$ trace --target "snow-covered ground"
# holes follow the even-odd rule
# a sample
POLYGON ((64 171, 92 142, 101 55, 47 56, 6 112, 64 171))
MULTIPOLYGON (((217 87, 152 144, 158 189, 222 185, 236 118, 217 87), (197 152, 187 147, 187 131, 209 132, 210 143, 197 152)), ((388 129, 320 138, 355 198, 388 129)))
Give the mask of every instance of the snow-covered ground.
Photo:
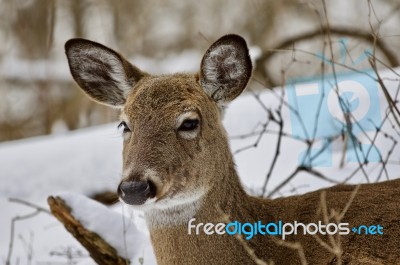
MULTIPOLYGON (((118 205, 109 209, 82 196, 105 190, 115 190, 121 174, 121 160, 122 138, 115 125, 111 124, 52 136, 40 137, 0 144, 0 258, 5 261, 8 252, 12 218, 34 212, 31 207, 7 201, 11 196, 46 207, 46 198, 50 195, 61 194, 73 207, 75 214, 90 228, 102 235, 117 248, 122 256, 127 256, 133 259, 133 264, 139 264, 139 257, 144 257, 144 264, 153 264, 154 262, 145 225, 140 213, 131 213, 128 208, 118 205), (127 216, 124 222, 122 215, 127 216), (124 228, 127 232, 124 239, 124 228)), ((65 230, 62 225, 51 216, 45 213, 41 213, 34 217, 16 222, 11 264, 27 264, 32 253, 31 264, 89 264, 93 263, 84 250, 65 230)), ((257 142, 258 134, 246 138, 234 137, 262 129, 260 123, 264 123, 268 117, 263 107, 250 92, 236 100, 228 107, 224 122, 231 139, 232 152, 257 142)), ((259 192, 264 182, 274 156, 278 136, 274 133, 265 133, 256 147, 235 154, 236 164, 243 183, 252 192, 259 192)), ((273 190, 298 167, 298 157, 305 147, 304 142, 283 136, 281 150, 267 187, 267 193, 273 190)), ((345 163, 344 167, 339 166, 342 155, 343 144, 338 140, 333 147, 332 166, 314 168, 327 177, 339 182, 347 178, 359 163, 345 163)), ((280 191, 286 195, 301 193, 332 185, 331 183, 304 172, 295 177, 280 191)), ((396 145, 386 166, 386 172, 381 179, 400 177, 400 149, 396 145)), ((273 91, 266 91, 259 95, 264 105, 273 110, 278 108, 282 91, 279 87, 273 91)), ((399 82, 399 75, 389 71, 382 71, 382 75, 390 93, 394 96, 398 88, 399 82)), ((384 137, 378 137, 375 142, 384 159, 393 146, 393 142, 384 137)), ((371 181, 376 180, 382 167, 380 163, 370 163, 365 169, 371 181)), ((293 129, 288 109, 284 107, 282 111, 284 122, 284 132, 290 134, 293 129)), ((400 137, 394 131, 390 122, 386 122, 381 130, 399 141, 400 137)), ((384 118, 387 103, 381 91, 379 95, 380 114, 384 118)), ((350 179, 352 183, 366 182, 365 176, 360 170, 350 179)), ((269 125, 267 130, 278 130, 277 125, 269 125)))

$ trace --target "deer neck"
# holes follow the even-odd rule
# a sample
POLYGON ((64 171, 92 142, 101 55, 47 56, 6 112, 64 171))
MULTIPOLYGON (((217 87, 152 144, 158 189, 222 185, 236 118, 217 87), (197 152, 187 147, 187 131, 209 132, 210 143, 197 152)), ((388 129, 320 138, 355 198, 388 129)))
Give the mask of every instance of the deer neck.
MULTIPOLYGON (((247 222, 253 223, 266 218, 267 211, 267 207, 261 200, 247 195, 241 186, 239 178, 232 164, 229 171, 230 173, 224 176, 224 185, 217 185, 195 201, 162 211, 154 211, 145 213, 147 223, 149 227, 153 247, 157 257, 158 264, 217 264, 249 264, 250 258, 242 245, 238 244, 236 238, 231 236, 214 234, 210 236, 205 234, 203 230, 199 234, 193 229, 189 235, 188 223, 191 219, 195 218, 193 225, 211 223, 215 225, 219 223, 227 223, 232 221, 247 222), (228 245, 231 252, 225 251, 228 245), (219 260, 222 256, 223 263, 219 260)), ((268 252, 270 250, 270 246, 265 246, 268 252)))

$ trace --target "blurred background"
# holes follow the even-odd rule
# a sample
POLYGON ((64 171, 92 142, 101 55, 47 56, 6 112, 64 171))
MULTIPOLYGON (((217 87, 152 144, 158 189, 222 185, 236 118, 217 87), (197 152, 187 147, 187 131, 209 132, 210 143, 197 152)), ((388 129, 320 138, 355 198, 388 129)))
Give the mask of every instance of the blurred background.
POLYGON ((81 37, 100 42, 118 51, 144 70, 153 73, 184 71, 196 71, 203 53, 214 40, 227 33, 241 34, 248 41, 256 66, 253 85, 253 89, 264 89, 282 85, 285 79, 290 77, 314 74, 321 70, 320 63, 313 63, 317 51, 327 52, 326 41, 327 32, 340 43, 345 37, 347 50, 355 68, 368 67, 368 60, 356 61, 367 48, 375 53, 383 65, 397 66, 400 59, 400 4, 398 0, 332 0, 322 1, 288 0, 276 1, 270 0, 228 1, 128 0, 109 1, 103 0, 18 0, 12 1, 0 0, 0 141, 7 141, 40 135, 59 133, 84 127, 115 121, 118 115, 115 111, 90 102, 77 87, 69 73, 63 45, 69 38, 81 37), (307 67, 298 67, 303 63, 307 67))
MULTIPOLYGON (((71 38, 80 37, 99 42, 119 52, 139 68, 150 73, 197 72, 205 50, 216 40, 227 33, 237 33, 246 39, 255 68, 251 83, 246 90, 248 94, 233 102, 227 112, 224 121, 240 175, 246 188, 253 194, 271 197, 302 193, 329 186, 340 181, 354 183, 399 178, 400 156, 399 68, 400 64, 400 0, 201 0, 115 0, 0 0, 0 258, 7 264, 93 264, 78 261, 91 259, 83 247, 45 210, 38 210, 36 204, 47 209, 46 198, 62 191, 83 194, 106 203, 110 191, 114 191, 120 180, 122 164, 122 138, 116 123, 78 131, 77 129, 113 122, 118 119, 118 112, 90 101, 76 85, 70 73, 64 51, 64 43, 71 38), (328 141, 329 145, 322 144, 326 137, 303 140, 292 134, 296 118, 305 118, 314 132, 334 118, 321 113, 321 104, 309 117, 293 117, 289 104, 285 105, 283 99, 289 94, 289 82, 309 78, 332 78, 332 73, 339 73, 341 77, 370 71, 377 66, 385 86, 380 85, 376 102, 369 101, 376 112, 382 115, 382 124, 368 122, 376 127, 356 136, 351 126, 328 141), (346 160, 356 145, 348 147, 349 139, 378 148, 382 155, 379 160, 371 163, 366 159, 355 162, 346 160), (305 151, 310 156, 326 155, 326 149, 333 166, 304 167, 299 158, 305 151), (386 85, 390 95, 384 95, 386 85), (51 134, 51 137, 32 137, 51 134)), ((115 211, 134 219, 129 210, 116 203, 115 211)), ((145 231, 144 221, 135 215, 134 225, 145 231)), ((371 89, 378 89, 376 77, 367 78, 371 89)), ((109 235, 119 236, 115 226, 107 226, 109 235)), ((134 254, 143 255, 139 248, 134 254)), ((88 208, 87 212, 97 212, 88 208)))

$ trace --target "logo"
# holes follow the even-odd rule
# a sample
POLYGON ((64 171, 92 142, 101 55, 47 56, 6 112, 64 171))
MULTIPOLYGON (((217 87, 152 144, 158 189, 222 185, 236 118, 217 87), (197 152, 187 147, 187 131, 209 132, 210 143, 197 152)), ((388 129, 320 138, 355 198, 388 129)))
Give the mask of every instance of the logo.
MULTIPOLYGON (((332 166, 332 158, 333 152, 332 139, 345 135, 346 162, 381 162, 381 156, 376 146, 372 145, 366 134, 370 133, 374 134, 382 121, 379 107, 378 84, 375 80, 376 75, 372 69, 366 69, 358 73, 350 72, 340 72, 335 74, 327 74, 316 76, 312 76, 288 80, 287 91, 293 135, 303 140, 310 140, 317 139, 318 146, 313 145, 311 150, 305 150, 299 154, 299 163, 305 166, 314 166, 327 167, 332 166)), ((342 40, 341 45, 342 62, 344 63, 346 56, 346 42, 342 40)), ((369 52, 365 51, 355 64, 366 59, 369 52)), ((332 63, 319 54, 320 59, 332 63)))
POLYGON ((244 235, 246 240, 249 240, 257 235, 265 236, 266 235, 278 236, 283 240, 285 240, 287 236, 300 234, 307 235, 313 235, 317 234, 324 235, 333 235, 337 234, 342 235, 348 235, 352 233, 356 235, 383 235, 383 228, 380 224, 374 225, 365 225, 355 226, 350 229, 349 223, 333 223, 323 224, 321 220, 316 223, 310 223, 306 224, 295 221, 292 223, 286 223, 280 220, 277 222, 273 222, 263 223, 261 220, 253 223, 242 223, 238 221, 235 221, 227 223, 219 223, 215 224, 211 223, 203 223, 193 224, 197 220, 193 217, 188 223, 188 234, 192 236, 192 232, 196 235, 203 233, 207 235, 222 235, 226 234, 231 235, 244 235))

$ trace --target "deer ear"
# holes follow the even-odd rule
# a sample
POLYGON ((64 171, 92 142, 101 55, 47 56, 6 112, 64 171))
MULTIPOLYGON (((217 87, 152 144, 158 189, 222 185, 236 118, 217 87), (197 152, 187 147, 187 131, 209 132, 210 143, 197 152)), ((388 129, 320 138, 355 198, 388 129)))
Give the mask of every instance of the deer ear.
POLYGON ((202 59, 200 73, 200 83, 207 94, 220 104, 226 103, 239 96, 246 86, 251 76, 252 70, 252 66, 247 45, 244 39, 237 35, 227 35, 222 37, 210 46, 202 59))
POLYGON ((72 76, 81 88, 93 99, 101 103, 111 106, 120 107, 125 103, 127 95, 136 83, 146 74, 131 64, 116 52, 98 43, 83 39, 72 39, 66 42, 65 47, 66 54, 72 76))

